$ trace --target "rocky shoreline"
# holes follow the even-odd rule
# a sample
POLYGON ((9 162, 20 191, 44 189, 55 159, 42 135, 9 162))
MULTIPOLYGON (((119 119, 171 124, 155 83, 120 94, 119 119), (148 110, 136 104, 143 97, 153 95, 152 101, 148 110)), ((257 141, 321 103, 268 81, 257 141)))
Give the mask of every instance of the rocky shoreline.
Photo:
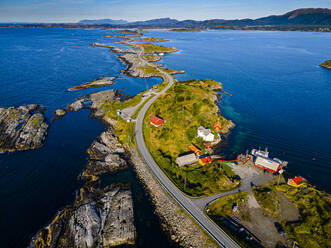
MULTIPOLYGON (((84 186, 77 192, 75 202, 70 206, 66 207, 58 213, 49 225, 38 232, 32 239, 29 247, 51 247, 112 247, 121 246, 130 247, 135 245, 136 229, 134 223, 134 218, 132 194, 129 185, 116 184, 101 186, 101 176, 116 172, 128 168, 127 156, 124 147, 113 134, 113 130, 111 126, 107 126, 105 131, 98 137, 93 142, 87 150, 89 157, 88 163, 81 177, 85 182, 84 186)), ((117 91, 111 90, 94 93, 80 97, 73 103, 67 106, 68 111, 78 111, 83 108, 89 108, 92 112, 91 116, 98 118, 103 117, 102 104, 105 100, 114 100, 119 101, 119 96, 117 91), (90 104, 85 106, 86 101, 90 104)))
POLYGON ((89 159, 88 165, 82 174, 82 178, 87 180, 84 186, 80 189, 72 206, 67 207, 60 211, 48 226, 39 231, 32 239, 29 247, 109 247, 113 247, 123 245, 127 247, 135 244, 136 231, 134 223, 134 218, 132 193, 129 186, 118 184, 114 184, 101 187, 100 184, 99 176, 119 171, 128 167, 126 160, 124 159, 125 151, 123 147, 112 133, 112 129, 108 129, 97 138, 88 149, 89 159))
POLYGON ((45 247, 49 248, 56 247, 113 247, 121 245, 134 245, 135 241, 135 232, 133 212, 132 194, 131 191, 120 185, 112 185, 102 189, 94 187, 90 187, 86 186, 80 189, 80 193, 77 197, 75 202, 72 206, 64 208, 53 220, 50 224, 39 232, 31 241, 29 246, 30 248, 39 247, 37 248, 45 247))
MULTIPOLYGON (((155 207, 155 212, 159 217, 164 231, 169 234, 169 238, 182 247, 218 247, 214 242, 200 227, 167 193, 149 171, 147 165, 143 162, 134 146, 121 144, 115 134, 116 120, 108 118, 104 113, 103 104, 108 101, 120 101, 122 96, 116 91, 110 90, 94 93, 77 98, 75 102, 67 105, 66 111, 78 111, 84 108, 91 109, 90 117, 103 119, 106 125, 106 129, 100 136, 96 138, 87 150, 89 161, 81 176, 85 183, 77 193, 74 203, 60 211, 48 226, 39 231, 31 241, 30 247, 107 247, 122 246, 129 247, 135 245, 136 231, 134 224, 134 216, 132 194, 129 185, 114 184, 102 187, 102 176, 124 170, 132 165, 139 178, 144 185, 155 207)), ((135 51, 131 54, 117 55, 120 60, 129 66, 125 71, 129 76, 138 77, 150 77, 163 75, 158 69, 161 65, 143 60, 139 56, 145 56, 142 48, 142 55, 135 51)), ((91 45, 110 48, 112 52, 115 48, 96 43, 91 45)), ((159 60, 164 55, 157 54, 159 60)))
POLYGON ((87 166, 82 175, 84 179, 85 178, 89 179, 93 181, 98 180, 100 175, 107 173, 117 172, 119 170, 127 169, 128 165, 124 159, 125 155, 125 151, 123 147, 117 140, 113 133, 112 128, 109 128, 99 136, 92 144, 87 150, 87 152, 89 155, 89 161, 87 166))
POLYGON ((154 68, 159 67, 162 65, 153 64, 153 66, 148 65, 140 61, 137 55, 131 54, 125 54, 123 55, 117 55, 117 58, 123 63, 128 66, 121 72, 125 75, 131 77, 151 78, 152 77, 162 77, 162 75, 154 68))
POLYGON ((18 150, 20 151, 25 150, 35 149, 41 147, 46 138, 47 132, 49 126, 47 123, 43 113, 44 109, 40 105, 36 104, 29 104, 31 105, 20 106, 18 107, 0 108, 0 152, 12 152, 18 150))
POLYGON ((146 164, 142 160, 135 147, 130 147, 129 149, 133 166, 139 178, 144 185, 150 196, 155 207, 155 212, 159 217, 164 231, 168 234, 172 241, 178 243, 181 247, 190 248, 218 247, 214 242, 198 225, 175 201, 162 187, 149 170, 146 164))

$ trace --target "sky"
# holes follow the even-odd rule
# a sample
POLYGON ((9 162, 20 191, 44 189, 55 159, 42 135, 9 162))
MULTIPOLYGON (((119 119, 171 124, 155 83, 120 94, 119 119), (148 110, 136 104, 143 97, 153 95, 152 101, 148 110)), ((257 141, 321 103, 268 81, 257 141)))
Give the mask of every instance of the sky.
POLYGON ((135 21, 152 19, 168 17, 180 20, 191 19, 197 20, 216 19, 228 19, 257 18, 272 15, 284 14, 289 11, 299 8, 331 8, 331 0, 162 0, 64 0, 0 0, 0 22, 76 22, 83 19, 124 19, 130 21, 135 21))

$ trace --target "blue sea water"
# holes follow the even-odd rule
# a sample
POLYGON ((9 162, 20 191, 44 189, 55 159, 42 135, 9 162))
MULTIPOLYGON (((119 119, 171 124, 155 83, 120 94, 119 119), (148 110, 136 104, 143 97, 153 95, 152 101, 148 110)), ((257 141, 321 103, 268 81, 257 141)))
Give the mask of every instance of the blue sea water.
MULTIPOLYGON (((39 103, 47 108, 46 117, 50 121, 56 108, 63 108, 77 97, 86 94, 106 89, 122 89, 125 94, 134 95, 160 82, 160 79, 150 79, 128 78, 119 74, 125 67, 115 56, 106 49, 89 47, 90 43, 97 42, 109 44, 119 40, 112 38, 104 38, 109 32, 97 30, 71 29, 0 29, 0 106, 3 107, 34 103, 39 103), (71 92, 66 89, 76 85, 90 81, 103 76, 119 76, 115 85, 104 87, 71 92)), ((1 247, 26 247, 31 237, 41 228, 47 225, 59 210, 72 202, 75 197, 75 192, 83 183, 77 179, 87 163, 87 155, 86 150, 95 138, 104 130, 104 126, 98 120, 89 118, 89 111, 84 110, 74 113, 68 113, 64 118, 57 120, 50 126, 45 144, 38 150, 0 154, 0 229, 0 241, 1 247)), ((111 179, 115 182, 131 183, 133 190, 136 215, 136 221, 139 247, 154 247, 161 242, 163 247, 167 247, 169 243, 164 233, 160 230, 160 226, 142 186, 132 171, 125 173, 125 181, 120 173, 111 179)))
POLYGON ((291 32, 239 31, 205 31, 198 33, 188 33, 166 32, 162 30, 155 30, 148 35, 166 38, 171 40, 163 44, 177 47, 180 51, 165 58, 160 62, 171 68, 186 71, 186 73, 176 77, 181 80, 201 78, 209 78, 222 82, 225 91, 229 92, 233 96, 224 96, 220 105, 221 110, 224 115, 235 122, 236 126, 226 143, 220 147, 220 151, 228 158, 233 158, 239 153, 253 148, 268 147, 272 157, 276 157, 289 161, 287 171, 292 174, 300 175, 326 190, 331 191, 330 177, 331 173, 331 71, 318 65, 331 58, 331 33, 291 32))
MULTIPOLYGON (((183 70, 187 72, 176 77, 181 80, 201 78, 211 78, 223 83, 224 90, 230 92, 233 96, 224 96, 220 105, 222 113, 237 124, 226 143, 220 147, 220 151, 229 158, 248 149, 267 146, 272 156, 290 161, 287 170, 291 173, 301 175, 330 192, 331 187, 329 182, 331 163, 331 71, 318 66, 331 57, 331 33, 325 33, 238 31, 206 31, 198 33, 176 33, 163 30, 153 30, 146 35, 170 39, 164 45, 175 46, 181 50, 177 53, 166 55, 160 62, 170 68, 183 70)), ((81 95, 106 89, 123 89, 124 93, 134 95, 158 83, 160 79, 150 79, 128 78, 119 74, 125 67, 113 54, 102 48, 93 48, 88 45, 94 42, 111 44, 119 39, 103 37, 111 31, 74 29, 0 29, 0 106, 9 106, 33 103, 39 103, 48 108, 45 116, 50 120, 55 109, 64 107, 81 95), (103 76, 120 76, 115 85, 81 91, 69 92, 67 89, 75 85, 93 80, 103 76)), ((2 215, 0 219, 0 242, 3 247, 21 247, 26 245, 30 237, 41 227, 48 224, 57 211, 73 201, 75 191, 82 183, 76 178, 86 165, 87 159, 86 149, 105 127, 97 120, 88 118, 88 110, 68 114, 63 119, 55 121, 50 127, 47 139, 43 147, 33 151, 0 154, 0 211, 2 215)), ((132 171, 127 171, 106 179, 110 183, 114 181, 129 182, 133 185, 134 197, 137 208, 138 243, 140 247, 166 247, 170 245, 160 230, 157 221, 152 214, 152 209, 141 186, 132 171)))

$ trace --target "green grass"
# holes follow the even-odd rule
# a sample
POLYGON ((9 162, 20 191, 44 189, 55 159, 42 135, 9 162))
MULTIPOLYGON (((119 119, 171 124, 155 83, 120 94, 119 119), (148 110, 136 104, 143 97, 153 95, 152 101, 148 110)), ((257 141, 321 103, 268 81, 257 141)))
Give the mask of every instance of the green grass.
POLYGON ((134 30, 117 30, 115 31, 114 32, 122 34, 132 35, 136 35, 140 33, 134 30))
POLYGON ((132 119, 136 119, 138 117, 139 113, 141 110, 149 100, 153 98, 155 96, 151 96, 143 102, 138 108, 132 117, 132 119))
POLYGON ((216 104, 210 100, 216 94, 212 89, 220 88, 221 84, 212 80, 206 80, 203 86, 199 84, 199 81, 190 80, 190 81, 177 82, 156 100, 147 112, 144 122, 143 130, 146 143, 151 153, 158 164, 178 187, 188 194, 193 196, 208 195, 237 188, 237 186, 223 171, 220 167, 213 164, 195 170, 191 167, 187 167, 179 168, 175 163, 176 158, 181 154, 189 151, 188 147, 192 142, 202 149, 206 145, 201 138, 196 138, 197 134, 197 128, 201 125, 211 129, 216 120, 223 122, 227 121, 225 118, 219 115, 219 110, 216 104), (165 119, 166 123, 163 127, 157 128, 149 124, 149 119, 151 115, 157 115, 165 119))
POLYGON ((206 208, 206 212, 209 217, 218 225, 240 245, 240 247, 246 248, 250 248, 257 247, 247 241, 242 237, 235 231, 230 228, 222 222, 222 218, 225 218, 230 215, 235 215, 232 211, 234 204, 238 204, 238 211, 236 214, 240 216, 240 218, 245 219, 249 221, 250 219, 249 212, 244 209, 243 205, 247 200, 247 192, 240 192, 222 197, 212 203, 206 208))
POLYGON ((331 60, 328 60, 323 63, 320 65, 322 66, 331 68, 331 60))
POLYGON ((269 213, 275 218, 279 215, 279 209, 280 205, 279 204, 279 200, 277 195, 275 191, 268 187, 261 187, 253 186, 253 192, 256 199, 260 206, 264 209, 269 213))
POLYGON ((181 70, 182 71, 180 71, 172 69, 166 68, 161 68, 159 69, 171 75, 177 74, 181 74, 186 72, 181 70))
POLYGON ((152 43, 144 43, 142 44, 133 44, 133 47, 139 49, 143 48, 145 53, 169 53, 179 51, 175 48, 172 48, 161 46, 156 45, 152 43))
POLYGON ((318 190, 307 184, 299 188, 292 187, 286 184, 274 186, 276 190, 284 194, 299 210, 301 216, 299 222, 290 222, 284 223, 286 231, 290 238, 296 240, 301 248, 306 248, 315 247, 313 248, 331 247, 331 222, 330 218, 331 204, 331 196, 326 192, 318 190))
POLYGON ((116 114, 118 110, 130 107, 135 106, 141 102, 142 98, 142 95, 146 92, 142 92, 140 93, 134 97, 126 101, 121 102, 113 101, 108 101, 103 103, 102 108, 103 106, 103 111, 106 117, 116 121, 117 123, 118 124, 114 125, 115 133, 121 143, 134 144, 135 141, 134 136, 135 136, 134 123, 124 121, 121 117, 116 114))
POLYGON ((238 204, 239 208, 242 205, 245 200, 247 200, 247 193, 245 192, 240 192, 233 194, 219 198, 219 199, 212 203, 207 207, 208 213, 208 215, 213 215, 222 216, 233 215, 232 209, 234 204, 238 204))
POLYGON ((135 40, 139 41, 154 42, 164 42, 169 40, 162 38, 158 38, 152 37, 150 38, 140 38, 135 40))
POLYGON ((225 164, 221 164, 222 169, 227 176, 228 177, 230 178, 235 176, 235 174, 232 170, 232 168, 225 164))
POLYGON ((161 59, 161 56, 159 56, 155 54, 148 54, 146 55, 142 55, 144 59, 150 62, 155 62, 161 59))
POLYGON ((146 74, 150 74, 158 77, 162 76, 162 75, 155 67, 151 66, 142 66, 137 68, 141 70, 146 74))
POLYGON ((158 88, 157 92, 159 92, 166 88, 168 86, 168 82, 166 81, 162 82, 162 83, 157 85, 157 90, 158 88))
POLYGON ((31 121, 33 122, 32 123, 34 127, 37 127, 42 117, 43 116, 39 115, 31 121))

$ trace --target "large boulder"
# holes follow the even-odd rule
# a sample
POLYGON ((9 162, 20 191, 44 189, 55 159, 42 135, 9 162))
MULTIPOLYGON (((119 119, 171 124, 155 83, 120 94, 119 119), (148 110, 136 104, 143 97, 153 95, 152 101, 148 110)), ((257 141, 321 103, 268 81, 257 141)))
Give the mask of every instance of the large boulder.
POLYGON ((41 111, 35 112, 41 107, 36 104, 29 104, 31 105, 20 106, 18 107, 0 108, 0 151, 6 151, 25 150, 34 149, 38 148, 42 146, 47 134, 48 127, 49 127, 43 114, 41 111))

